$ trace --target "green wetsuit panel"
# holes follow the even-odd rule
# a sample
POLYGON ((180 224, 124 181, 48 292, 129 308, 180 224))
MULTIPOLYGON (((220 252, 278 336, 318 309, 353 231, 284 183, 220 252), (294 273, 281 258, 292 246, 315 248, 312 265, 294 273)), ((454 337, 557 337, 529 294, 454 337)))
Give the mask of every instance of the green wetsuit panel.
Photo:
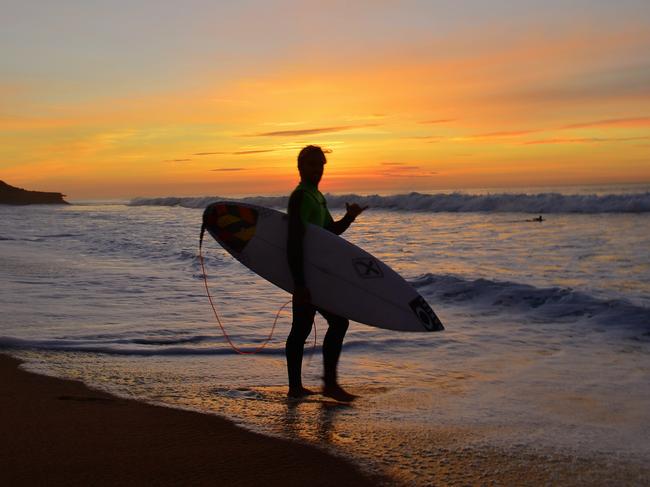
POLYGON ((322 194, 312 183, 301 182, 294 191, 302 191, 303 195, 300 207, 300 216, 303 224, 311 223, 320 227, 326 227, 330 225, 333 220, 327 208, 325 197, 322 194))

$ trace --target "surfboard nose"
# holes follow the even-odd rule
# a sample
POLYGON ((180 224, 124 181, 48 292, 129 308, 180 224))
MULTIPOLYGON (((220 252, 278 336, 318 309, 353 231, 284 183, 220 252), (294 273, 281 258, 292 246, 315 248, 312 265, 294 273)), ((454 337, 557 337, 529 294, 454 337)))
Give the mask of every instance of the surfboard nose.
POLYGON ((426 330, 431 331, 443 331, 445 327, 432 309, 422 296, 419 296, 408 304, 415 313, 426 330))

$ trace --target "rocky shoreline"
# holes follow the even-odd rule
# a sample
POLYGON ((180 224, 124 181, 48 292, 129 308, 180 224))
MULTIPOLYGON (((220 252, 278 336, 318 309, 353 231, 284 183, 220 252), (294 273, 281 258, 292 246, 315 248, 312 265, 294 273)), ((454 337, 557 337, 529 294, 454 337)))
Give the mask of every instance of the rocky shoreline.
POLYGON ((64 200, 64 194, 56 192, 45 192, 25 190, 25 189, 14 187, 0 180, 0 204, 20 205, 41 204, 70 204, 64 200))

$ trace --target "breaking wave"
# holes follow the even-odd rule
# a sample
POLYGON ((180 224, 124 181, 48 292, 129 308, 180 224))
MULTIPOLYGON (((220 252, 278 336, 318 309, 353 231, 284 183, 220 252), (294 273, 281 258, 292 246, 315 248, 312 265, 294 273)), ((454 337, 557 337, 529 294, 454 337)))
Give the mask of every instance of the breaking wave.
MULTIPOLYGON (((327 194, 328 205, 332 208, 344 208, 346 202, 354 202, 377 209, 418 211, 427 212, 471 212, 504 213, 518 212, 539 214, 548 213, 582 213, 586 214, 605 213, 650 213, 650 192, 623 194, 598 195, 594 194, 574 194, 568 195, 557 193, 521 194, 502 193, 481 195, 462 193, 428 194, 413 192, 411 193, 385 196, 348 194, 344 195, 327 194)), ((283 209, 287 207, 288 196, 258 196, 235 199, 216 197, 175 197, 153 198, 135 198, 128 204, 134 206, 152 205, 157 206, 180 206, 188 208, 203 208, 216 200, 230 200, 283 209)))
POLYGON ((486 279, 464 279, 457 276, 425 274, 410 283, 432 303, 460 304, 467 303, 471 305, 472 312, 489 312, 494 314, 512 312, 523 314, 538 322, 545 323, 572 322, 582 320, 610 327, 640 327, 650 330, 650 308, 637 305, 622 299, 600 299, 583 292, 569 288, 555 287, 541 288, 522 283, 494 281, 486 279))
MULTIPOLYGON (((497 316, 514 314, 541 328, 554 324, 573 323, 603 327, 609 330, 633 330, 633 339, 645 341, 650 340, 650 308, 638 305, 622 299, 601 299, 571 288, 553 287, 543 288, 521 283, 483 279, 466 279, 451 275, 424 274, 410 282, 434 307, 440 306, 463 307, 467 315, 479 320, 489 316, 488 321, 497 316)), ((205 355, 235 355, 235 351, 228 347, 220 333, 196 333, 183 329, 96 335, 64 336, 45 338, 23 339, 0 335, 0 348, 74 352, 101 353, 116 355, 160 356, 205 355)), ((402 345, 414 346, 410 337, 393 333, 384 336, 367 339, 355 336, 346 342, 346 347, 359 350, 382 350, 402 345)), ((267 335, 255 330, 251 336, 233 336, 246 349, 252 350, 257 347, 267 335)), ((283 356, 284 352, 283 338, 276 338, 261 353, 266 355, 283 356)))

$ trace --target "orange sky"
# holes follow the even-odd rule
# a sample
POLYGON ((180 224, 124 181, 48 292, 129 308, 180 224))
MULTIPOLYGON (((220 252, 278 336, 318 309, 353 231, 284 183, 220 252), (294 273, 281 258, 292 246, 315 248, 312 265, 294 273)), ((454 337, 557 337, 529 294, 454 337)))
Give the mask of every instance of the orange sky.
MULTIPOLYGON (((396 192, 442 188, 636 182, 650 181, 650 30, 639 12, 650 13, 637 2, 622 2, 614 18, 603 4, 589 15, 564 17, 561 6, 516 18, 493 17, 480 21, 461 10, 445 21, 445 11, 421 12, 407 6, 395 12, 393 2, 380 2, 371 23, 361 10, 348 11, 344 3, 334 2, 330 8, 297 9, 292 18, 261 24, 258 16, 230 7, 220 18, 226 33, 190 13, 166 12, 164 22, 139 33, 136 39, 116 28, 119 18, 105 20, 106 12, 83 11, 90 21, 104 15, 103 30, 70 23, 71 34, 41 32, 47 17, 30 28, 40 28, 41 48, 21 48, 20 31, 9 32, 14 41, 0 51, 11 67, 0 85, 0 179, 24 188, 65 192, 70 199, 121 198, 155 195, 222 195, 287 193, 296 182, 295 157, 304 144, 318 144, 332 150, 322 184, 324 191, 396 192), (303 26, 316 17, 315 35, 303 26)), ((28 14, 15 6, 14 18, 28 14)))

